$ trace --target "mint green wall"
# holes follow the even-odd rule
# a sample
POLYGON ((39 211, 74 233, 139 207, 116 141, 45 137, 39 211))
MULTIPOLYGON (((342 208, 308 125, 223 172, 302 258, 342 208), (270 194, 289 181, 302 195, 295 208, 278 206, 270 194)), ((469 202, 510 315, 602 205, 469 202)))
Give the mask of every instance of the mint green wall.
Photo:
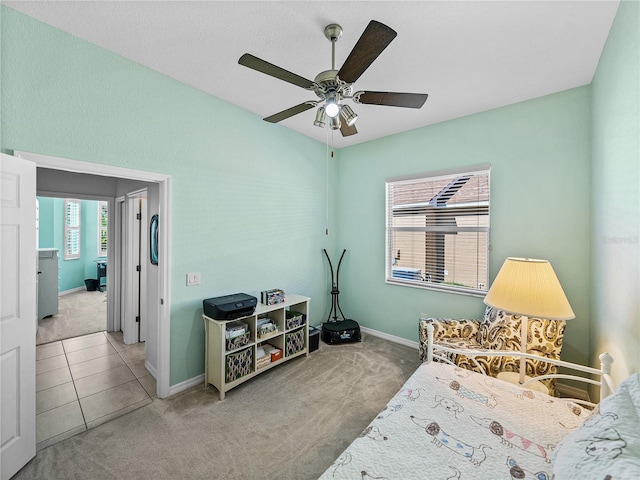
POLYGON ((98 257, 98 201, 81 200, 82 220, 82 235, 81 239, 82 245, 82 254, 83 274, 81 286, 84 286, 84 279, 92 278, 97 279, 97 260, 106 260, 106 257, 98 257))
POLYGON ((421 313, 436 317, 480 318, 485 308, 481 298, 385 284, 385 179, 389 177, 487 163, 491 163, 491 233, 490 276, 492 281, 507 256, 543 258, 551 262, 577 316, 567 326, 563 354, 567 360, 583 362, 587 359, 589 343, 590 151, 590 90, 587 86, 434 125, 340 150, 338 175, 340 205, 338 246, 349 249, 341 274, 341 304, 345 313, 365 326, 407 339, 417 340, 417 320, 421 313))
POLYGON ((58 248, 54 246, 54 240, 56 237, 56 225, 53 220, 55 216, 55 205, 56 201, 54 198, 38 197, 39 213, 39 225, 38 229, 39 235, 39 248, 58 248))
POLYGON ((14 149, 171 175, 172 198, 171 265, 171 346, 170 383, 174 385, 204 373, 204 333, 201 312, 203 298, 239 292, 258 295, 261 290, 275 287, 311 297, 311 324, 319 324, 326 314, 329 295, 322 248, 334 248, 336 163, 326 159, 326 146, 283 127, 266 123, 259 117, 5 7, 0 7, 2 32, 1 111, 2 135, 0 147, 6 153, 14 149), (185 287, 187 272, 202 272, 201 286, 185 287), (328 204, 330 236, 324 235, 327 224, 328 204), (327 188, 327 170, 331 181, 327 188))
POLYGON ((62 292, 85 286, 84 280, 90 278, 95 279, 97 275, 96 261, 98 260, 97 251, 98 246, 97 229, 98 201, 81 200, 81 257, 76 259, 64 260, 64 199, 58 198, 38 197, 39 203, 39 248, 57 248, 59 252, 59 292, 62 292))
POLYGON ((640 371, 640 304, 639 300, 640 270, 640 49, 640 2, 622 0, 592 83, 593 152, 592 189, 593 228, 592 233, 592 362, 597 361, 597 355, 604 351, 610 352, 615 360, 613 367, 614 380, 618 383, 631 373, 640 371))
MULTIPOLYGON (((79 287, 84 285, 84 262, 82 258, 69 260, 64 260, 64 200, 57 198, 38 197, 40 205, 39 216, 39 233, 40 248, 58 248, 58 291, 61 292, 79 287)), ((81 240, 84 235, 84 231, 81 231, 81 240)), ((81 252, 83 252, 82 245, 81 246, 81 252)))

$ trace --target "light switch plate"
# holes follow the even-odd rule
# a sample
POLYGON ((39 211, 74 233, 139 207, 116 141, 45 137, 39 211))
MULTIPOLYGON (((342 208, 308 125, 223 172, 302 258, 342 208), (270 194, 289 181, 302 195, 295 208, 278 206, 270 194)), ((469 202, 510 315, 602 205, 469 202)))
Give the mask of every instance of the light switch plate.
POLYGON ((200 271, 195 273, 188 273, 187 275, 186 284, 187 286, 191 286, 200 285, 201 277, 200 271))

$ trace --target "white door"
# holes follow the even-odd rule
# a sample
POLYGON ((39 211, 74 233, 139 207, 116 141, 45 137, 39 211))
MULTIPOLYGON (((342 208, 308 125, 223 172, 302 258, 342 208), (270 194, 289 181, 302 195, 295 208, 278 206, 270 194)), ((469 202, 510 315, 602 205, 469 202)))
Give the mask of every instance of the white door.
POLYGON ((1 480, 7 480, 12 476, 35 455, 36 447, 35 422, 35 360, 36 328, 36 259, 37 251, 36 228, 36 168, 34 163, 0 153, 0 347, 1 378, 0 382, 1 480))
POLYGON ((146 342, 147 334, 147 279, 148 263, 146 260, 149 254, 149 239, 147 197, 140 198, 140 226, 138 242, 139 247, 138 252, 138 263, 141 267, 139 278, 139 292, 138 305, 139 327, 139 342, 146 342))
POLYGON ((123 340, 125 344, 141 342, 146 340, 146 302, 147 298, 146 285, 146 271, 145 254, 148 250, 148 233, 146 229, 147 220, 146 190, 128 193, 126 203, 126 221, 123 232, 123 243, 125 244, 122 268, 124 273, 122 293, 123 312, 122 319, 123 340))

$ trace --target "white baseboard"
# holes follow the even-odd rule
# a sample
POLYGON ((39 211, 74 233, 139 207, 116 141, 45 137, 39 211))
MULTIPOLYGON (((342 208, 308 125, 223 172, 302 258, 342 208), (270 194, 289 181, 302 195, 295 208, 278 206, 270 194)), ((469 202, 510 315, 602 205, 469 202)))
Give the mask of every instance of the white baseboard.
POLYGON ((396 343, 404 345, 412 348, 419 349, 419 344, 418 342, 405 339, 404 338, 389 334, 365 327, 361 327, 361 331, 370 335, 376 336, 390 341, 396 343))
MULTIPOLYGON (((412 341, 396 336, 389 334, 365 327, 361 327, 361 331, 367 334, 378 337, 413 348, 418 349, 419 347, 419 342, 412 341)), ((204 382, 204 373, 198 376, 169 387, 169 396, 179 393, 204 382)), ((153 374, 153 373, 145 363, 146 368, 153 374)))
POLYGON ((172 386, 170 386, 169 391, 169 396, 179 393, 199 384, 204 384, 205 374, 200 375, 192 378, 172 386))
POLYGON ((71 289, 59 292, 58 294, 59 296, 63 296, 68 294, 80 291, 86 290, 86 287, 82 286, 83 287, 78 287, 71 289))
POLYGON ((151 375, 154 379, 157 379, 157 371, 155 367, 149 362, 146 359, 145 362, 145 368, 151 375))

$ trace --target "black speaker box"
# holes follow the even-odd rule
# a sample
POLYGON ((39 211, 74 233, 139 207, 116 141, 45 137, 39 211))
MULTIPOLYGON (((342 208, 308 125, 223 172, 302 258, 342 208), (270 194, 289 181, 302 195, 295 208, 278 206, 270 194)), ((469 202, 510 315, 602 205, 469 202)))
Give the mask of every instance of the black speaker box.
POLYGON ((333 322, 327 322, 323 323, 321 337, 324 343, 333 344, 357 342, 361 341, 361 334, 359 325, 355 320, 346 319, 345 320, 333 322))

